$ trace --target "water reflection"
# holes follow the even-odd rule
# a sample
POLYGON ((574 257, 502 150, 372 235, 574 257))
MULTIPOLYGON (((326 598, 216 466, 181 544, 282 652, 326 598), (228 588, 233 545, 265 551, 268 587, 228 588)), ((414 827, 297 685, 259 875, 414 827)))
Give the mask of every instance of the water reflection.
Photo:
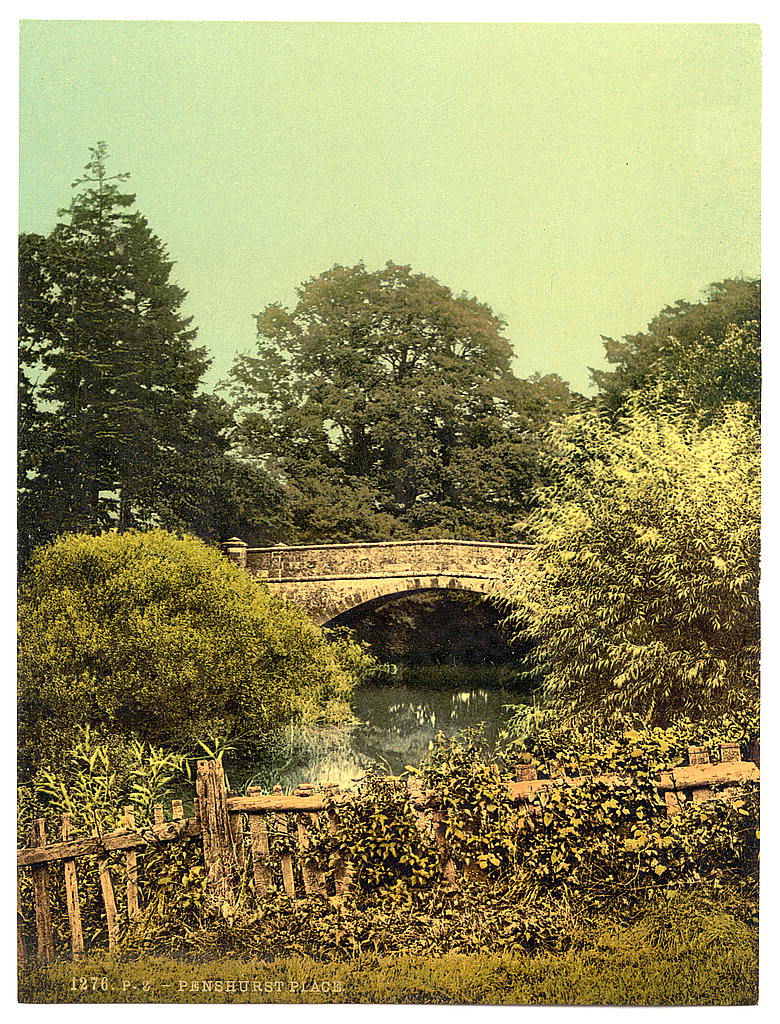
POLYGON ((416 764, 426 753, 437 732, 452 736, 464 729, 482 725, 488 742, 494 741, 508 713, 504 706, 523 702, 523 697, 507 689, 479 687, 450 690, 419 686, 372 686, 358 689, 353 696, 353 707, 360 724, 350 727, 330 727, 290 732, 287 761, 258 772, 254 782, 267 788, 277 782, 287 789, 304 782, 333 783, 346 788, 351 786, 374 765, 389 773, 399 773, 407 764, 416 764))
POLYGON ((419 761, 438 732, 451 736, 464 729, 484 724, 485 737, 492 742, 506 717, 504 705, 517 701, 517 696, 504 689, 473 688, 453 691, 404 687, 389 688, 367 687, 356 691, 354 702, 355 712, 361 723, 352 733, 352 747, 374 762, 386 765, 393 773, 402 770, 405 765, 419 761))

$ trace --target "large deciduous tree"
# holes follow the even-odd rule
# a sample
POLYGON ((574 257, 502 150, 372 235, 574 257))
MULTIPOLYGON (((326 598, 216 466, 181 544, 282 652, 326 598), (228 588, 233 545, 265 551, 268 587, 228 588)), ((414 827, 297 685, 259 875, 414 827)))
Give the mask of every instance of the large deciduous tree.
POLYGON ((667 400, 697 408, 710 415, 729 402, 744 402, 757 411, 760 404, 760 342, 761 290, 759 280, 729 279, 709 286, 705 301, 696 303, 680 300, 662 310, 650 323, 645 331, 619 339, 604 338, 607 360, 616 367, 610 371, 592 370, 593 379, 600 389, 600 402, 606 409, 619 410, 633 393, 660 384, 665 390, 667 400))
MULTIPOLYGON (((227 497, 222 477, 240 478, 241 469, 225 462, 230 426, 224 407, 216 417, 214 401, 200 392, 201 379, 209 363, 204 350, 194 346, 196 331, 181 310, 186 293, 170 279, 172 264, 165 247, 141 214, 132 209, 135 197, 121 189, 127 174, 108 175, 105 144, 96 145, 83 175, 73 186, 79 190, 48 237, 23 235, 20 244, 20 502, 21 548, 25 554, 34 543, 63 531, 156 524, 189 526, 196 508, 220 503, 227 497)), ((214 523, 205 524, 199 515, 205 535, 214 534, 214 523)), ((270 496, 267 483, 260 487, 261 503, 270 496)))
POLYGON ((664 723, 684 714, 698 721, 713 717, 757 696, 759 659, 759 438, 755 417, 745 404, 728 405, 713 422, 634 399, 616 424, 607 414, 593 411, 575 415, 551 431, 550 466, 553 483, 540 491, 531 531, 536 547, 512 583, 510 622, 523 638, 534 643, 530 668, 542 678, 547 702, 565 721, 600 722, 622 714, 635 714, 653 723, 664 723))
POLYGON ((487 306, 465 295, 457 296, 433 278, 391 263, 372 273, 363 266, 335 267, 304 283, 292 311, 274 303, 257 316, 257 353, 239 357, 231 372, 231 387, 239 418, 238 436, 244 454, 270 468, 290 496, 298 538, 338 540, 443 534, 477 537, 507 536, 523 511, 537 472, 538 431, 553 416, 567 411, 573 396, 566 385, 553 376, 537 382, 517 380, 511 369, 512 348, 502 334, 503 322, 487 306))

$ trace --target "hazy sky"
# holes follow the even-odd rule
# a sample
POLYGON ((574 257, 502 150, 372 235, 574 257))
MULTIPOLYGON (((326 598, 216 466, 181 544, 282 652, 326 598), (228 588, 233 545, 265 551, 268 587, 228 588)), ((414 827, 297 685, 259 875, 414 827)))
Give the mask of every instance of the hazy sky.
POLYGON ((48 233, 97 139, 109 143, 110 171, 129 170, 140 208, 177 262, 173 278, 190 293, 186 304, 214 361, 210 381, 223 377, 235 353, 252 347, 255 314, 271 301, 295 302, 295 287, 333 264, 403 262, 487 303, 506 319, 520 374, 558 372, 580 390, 588 387, 588 365, 602 365, 601 334, 619 335, 639 329, 664 305, 678 298, 698 298, 706 284, 731 276, 759 275, 759 30, 748 25, 542 25, 142 22, 49 22, 24 22, 21 35, 21 230, 48 233))

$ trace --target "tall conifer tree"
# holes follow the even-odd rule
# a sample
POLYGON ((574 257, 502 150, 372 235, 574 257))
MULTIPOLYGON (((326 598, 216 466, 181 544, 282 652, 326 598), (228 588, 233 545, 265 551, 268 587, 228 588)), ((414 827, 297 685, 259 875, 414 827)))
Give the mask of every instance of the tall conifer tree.
MULTIPOLYGON (((33 544, 63 531, 152 525, 189 526, 207 537, 217 531, 200 509, 219 507, 217 496, 236 501, 236 466, 228 461, 227 418, 214 415, 213 398, 199 393, 201 379, 209 363, 203 348, 194 347, 196 331, 180 310, 187 293, 170 280, 172 264, 165 247, 141 214, 132 209, 136 197, 122 188, 128 174, 107 174, 105 145, 93 147, 83 176, 74 183, 77 192, 49 237, 23 236, 20 256, 21 452, 21 553, 33 544)), ((260 506, 274 497, 262 488, 260 506)))

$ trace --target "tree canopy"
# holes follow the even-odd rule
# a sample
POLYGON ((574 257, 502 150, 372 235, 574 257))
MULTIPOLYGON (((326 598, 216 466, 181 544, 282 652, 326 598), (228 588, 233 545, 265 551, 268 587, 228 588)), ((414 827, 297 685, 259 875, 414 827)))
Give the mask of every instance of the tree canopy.
POLYGON ((186 293, 170 279, 173 264, 164 245, 140 213, 132 209, 136 197, 121 188, 128 174, 108 175, 105 144, 99 142, 74 188, 79 189, 49 236, 23 235, 20 240, 20 545, 25 555, 34 544, 65 531, 151 525, 194 526, 213 537, 215 522, 205 520, 210 509, 231 503, 252 507, 262 522, 280 494, 266 479, 247 481, 248 467, 238 467, 227 455, 232 422, 228 408, 201 392, 201 379, 209 363, 204 349, 195 347, 196 329, 181 311, 186 293), (253 496, 235 494, 256 483, 253 496))
POLYGON ((292 311, 273 303, 257 316, 257 353, 238 357, 229 380, 239 423, 237 434, 242 453, 267 468, 290 496, 292 524, 299 540, 340 540, 451 533, 468 537, 505 536, 520 516, 537 475, 538 431, 554 416, 566 413, 574 398, 566 385, 555 376, 526 382, 516 378, 511 369, 512 348, 502 333, 504 323, 485 305, 466 295, 455 296, 437 280, 392 262, 372 273, 363 266, 335 267, 304 283, 292 311))
POLYGON ((270 595, 264 587, 217 552, 194 538, 178 538, 162 530, 95 535, 73 534, 36 549, 21 580, 19 607, 20 634, 19 673, 22 748, 30 758, 45 758, 73 737, 79 725, 101 726, 163 745, 185 746, 211 734, 248 738, 264 735, 290 721, 344 713, 344 699, 356 681, 352 669, 360 663, 360 651, 344 640, 334 644, 307 616, 286 601, 270 595))
POLYGON ((757 423, 747 405, 730 405, 709 425, 672 407, 633 400, 617 425, 606 414, 592 411, 575 415, 551 430, 550 467, 553 483, 540 491, 531 529, 536 548, 511 583, 511 625, 534 645, 529 668, 542 678, 547 702, 566 721, 590 722, 633 713, 653 723, 664 723, 683 715, 704 720, 757 695, 759 658, 759 530, 760 522, 759 441, 757 423))
POLYGON ((760 344, 761 290, 759 281, 730 279, 709 286, 705 301, 696 303, 680 300, 662 310, 649 324, 646 331, 620 339, 604 338, 607 358, 616 368, 610 371, 592 370, 592 377, 599 388, 601 405, 613 411, 621 408, 632 394, 658 384, 666 388, 668 401, 692 405, 707 413, 735 401, 744 402, 756 411, 760 405, 760 344))

